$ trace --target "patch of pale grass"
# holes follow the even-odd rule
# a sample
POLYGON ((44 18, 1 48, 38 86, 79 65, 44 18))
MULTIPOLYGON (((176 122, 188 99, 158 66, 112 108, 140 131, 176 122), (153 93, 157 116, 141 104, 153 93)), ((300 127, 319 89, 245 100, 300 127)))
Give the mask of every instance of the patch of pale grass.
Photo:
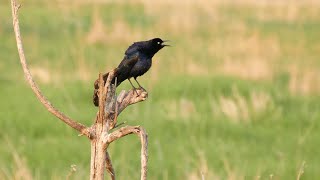
MULTIPOLYGON (((6 167, 0 168, 0 179, 3 180, 29 180, 40 179, 41 175, 38 171, 36 174, 31 173, 33 172, 32 171, 28 165, 26 158, 19 154, 11 142, 7 137, 6 140, 8 145, 7 148, 9 148, 12 155, 13 161, 6 167)), ((76 177, 76 171, 78 172, 76 168, 76 165, 71 165, 70 171, 65 176, 64 173, 52 174, 52 176, 50 179, 54 180, 67 179, 83 179, 85 176, 83 168, 79 168, 83 171, 81 172, 76 177)))
POLYGON ((249 98, 247 98, 240 94, 237 90, 233 90, 233 94, 230 96, 221 96, 215 100, 211 100, 212 113, 214 117, 220 116, 224 116, 231 120, 232 122, 237 123, 242 123, 240 122, 246 123, 250 122, 253 117, 258 116, 269 110, 270 108, 274 108, 274 104, 272 99, 270 95, 264 92, 256 91, 251 92, 249 98))
POLYGON ((76 165, 72 164, 74 165, 71 165, 70 170, 66 177, 66 180, 68 180, 74 175, 77 170, 76 165))
POLYGON ((230 180, 241 180, 245 179, 245 175, 242 174, 237 168, 232 166, 232 162, 229 162, 226 158, 222 158, 224 171, 226 172, 226 173, 225 177, 223 177, 214 172, 213 168, 209 168, 207 160, 204 154, 201 150, 198 151, 197 164, 197 168, 187 174, 186 176, 188 180, 219 180, 223 179, 230 180))
POLYGON ((208 50, 211 55, 216 56, 222 59, 221 63, 216 66, 211 68, 218 73, 239 77, 243 79, 258 80, 268 80, 272 79, 274 74, 273 69, 273 65, 278 58, 280 54, 280 49, 278 40, 272 37, 264 38, 257 32, 254 33, 248 37, 245 34, 247 30, 245 26, 241 23, 237 23, 237 25, 229 28, 234 28, 239 29, 240 33, 234 34, 230 34, 223 38, 211 42, 209 46, 208 50))
POLYGON ((267 93, 254 91, 251 94, 250 98, 251 108, 252 106, 252 111, 256 114, 262 113, 266 110, 269 108, 267 107, 273 104, 272 99, 267 93))
POLYGON ((70 72, 64 72, 64 79, 67 80, 79 80, 84 82, 88 82, 93 79, 93 76, 98 76, 98 72, 94 73, 93 67, 92 69, 92 64, 87 61, 86 60, 84 55, 85 47, 84 43, 80 43, 79 45, 75 47, 71 47, 71 52, 72 58, 75 62, 75 70, 74 70, 70 72))
POLYGON ((90 44, 101 43, 112 42, 110 43, 119 42, 133 42, 143 37, 142 32, 131 28, 128 25, 121 17, 119 17, 113 21, 112 25, 108 26, 106 26, 99 12, 99 8, 97 7, 96 7, 93 12, 92 17, 92 24, 89 31, 86 36, 86 41, 90 46, 90 44))
POLYGON ((174 120, 172 119, 177 119, 178 111, 178 103, 175 101, 164 101, 163 104, 164 109, 168 117, 168 119, 174 120))
POLYGON ((159 11, 157 15, 157 11, 152 11, 157 7, 155 6, 148 8, 146 8, 149 15, 157 16, 158 17, 159 16, 155 25, 155 29, 159 30, 162 32, 169 32, 176 35, 182 33, 189 34, 195 31, 198 22, 196 18, 197 18, 197 16, 195 10, 191 5, 187 4, 181 4, 181 8, 177 8, 174 6, 170 6, 166 5, 159 8, 160 9, 164 11, 164 12, 159 11))
POLYGON ((249 80, 268 80, 272 79, 273 75, 273 70, 271 66, 270 68, 270 64, 263 60, 255 59, 244 61, 234 61, 231 59, 226 59, 221 65, 217 67, 217 73, 223 74, 249 80))
POLYGON ((194 102, 188 99, 184 98, 179 98, 181 99, 177 100, 164 101, 164 108, 167 114, 168 118, 173 120, 177 119, 181 119, 188 120, 192 117, 196 116, 197 114, 196 106, 195 106, 194 102))
POLYGON ((221 96, 219 99, 219 103, 221 111, 224 115, 231 119, 235 121, 240 121, 242 118, 243 114, 241 114, 240 108, 238 106, 237 101, 232 98, 221 96))
POLYGON ((131 43, 140 39, 144 39, 145 35, 148 37, 146 34, 142 35, 142 32, 129 27, 127 23, 123 20, 121 18, 116 20, 115 20, 112 26, 108 28, 107 27, 108 41, 113 42, 117 41, 124 42, 129 42, 131 43))
POLYGON ((179 33, 179 30, 186 33, 192 31, 197 24, 196 18, 194 18, 198 10, 205 14, 209 17, 217 19, 221 19, 221 14, 218 13, 217 9, 222 6, 227 6, 239 8, 246 7, 252 7, 253 15, 258 17, 261 20, 276 20, 287 21, 291 22, 303 18, 310 18, 318 16, 319 12, 320 1, 309 0, 303 1, 297 1, 283 0, 277 1, 259 0, 229 0, 225 1, 221 0, 190 0, 186 1, 182 0, 174 1, 163 0, 157 1, 141 0, 137 0, 136 3, 142 3, 145 7, 147 13, 153 15, 159 15, 160 19, 166 14, 170 14, 170 16, 166 17, 166 21, 161 25, 165 24, 164 28, 168 27, 175 32, 179 33), (305 6, 310 10, 305 11, 305 6))
POLYGON ((13 164, 12 170, 9 170, 9 167, 0 169, 0 179, 3 178, 3 179, 12 180, 33 180, 34 178, 31 171, 26 162, 26 159, 21 156, 17 151, 10 141, 9 140, 7 136, 6 139, 8 145, 7 148, 9 148, 12 154, 13 161, 12 165, 13 164))
POLYGON ((158 32, 165 33, 169 32, 175 35, 181 35, 183 32, 183 35, 188 37, 192 33, 196 31, 199 25, 203 25, 199 22, 209 18, 210 22, 208 20, 208 23, 212 24, 212 21, 218 19, 217 6, 215 6, 215 3, 210 3, 210 5, 205 5, 206 2, 202 1, 141 1, 145 7, 145 12, 150 16, 156 17, 157 21, 155 23, 154 27, 158 32), (205 19, 199 18, 199 11, 205 15, 205 19))
POLYGON ((98 73, 94 74, 92 69, 89 64, 87 64, 85 60, 81 57, 77 59, 77 62, 75 71, 70 72, 64 71, 57 69, 51 70, 45 66, 41 67, 37 66, 30 66, 30 70, 33 77, 35 81, 44 84, 52 84, 59 87, 60 86, 64 84, 65 82, 70 81, 79 80, 85 82, 92 80, 92 76, 97 74, 98 73))
POLYGON ((254 31, 247 29, 243 22, 239 22, 234 25, 230 26, 226 26, 231 33, 229 33, 225 36, 220 38, 213 39, 209 45, 208 49, 211 54, 223 57, 229 57, 227 56, 236 57, 241 57, 241 59, 261 59, 263 60, 267 58, 272 59, 276 57, 280 54, 280 47, 278 39, 271 37, 263 37, 258 31, 254 31), (247 35, 249 32, 250 36, 247 35))
POLYGON ((304 161, 303 161, 300 166, 298 170, 297 177, 296 179, 299 180, 301 179, 304 173, 305 169, 306 162, 304 161))
POLYGON ((57 0, 53 1, 46 1, 48 7, 56 4, 61 10, 65 12, 70 10, 70 8, 76 9, 80 6, 96 5, 96 6, 108 4, 130 4, 134 5, 141 4, 145 7, 145 11, 150 15, 156 15, 161 18, 157 18, 161 21, 160 25, 167 25, 162 28, 167 28, 168 27, 176 32, 180 32, 178 30, 191 30, 195 24, 194 17, 196 10, 200 10, 201 12, 206 14, 210 17, 220 17, 216 10, 221 6, 244 7, 254 7, 254 14, 262 20, 268 20, 275 19, 287 21, 293 21, 305 16, 310 18, 311 17, 318 16, 320 3, 314 0, 295 1, 287 0, 274 1, 262 0, 222 0, 179 0, 175 1, 161 0, 154 1, 144 0, 119 1, 101 0, 70 0, 68 1, 57 0), (306 7, 311 8, 307 12, 302 9, 306 7), (168 20, 163 22, 160 20, 162 19, 168 20))
POLYGON ((195 104, 194 106, 194 102, 192 102, 192 101, 185 98, 181 98, 179 103, 180 111, 180 115, 182 118, 186 118, 186 119, 191 117, 195 115, 196 113, 197 115, 195 104))
POLYGON ((122 4, 129 3, 133 4, 137 3, 141 3, 149 5, 159 5, 163 4, 178 5, 187 3, 192 4, 199 4, 208 5, 221 4, 225 5, 226 4, 245 5, 247 4, 265 6, 263 5, 278 6, 285 6, 289 4, 306 5, 315 5, 320 4, 319 1, 313 0, 306 0, 302 1, 296 0, 280 0, 276 1, 262 0, 175 0, 177 1, 163 0, 152 1, 146 0, 129 0, 131 1, 123 0, 114 1, 110 0, 69 0, 68 2, 61 0, 56 0, 52 1, 47 1, 50 5, 50 2, 66 4, 64 3, 76 3, 84 5, 93 4, 106 4, 115 3, 122 4))
POLYGON ((247 4, 247 7, 251 7, 255 8, 253 12, 253 15, 259 19, 257 20, 264 21, 276 21, 289 22, 293 22, 301 20, 305 20, 319 17, 319 11, 320 13, 319 7, 320 3, 311 3, 311 1, 306 3, 298 3, 304 1, 295 1, 297 2, 286 3, 288 4, 267 3, 263 5, 251 4, 247 4))
POLYGON ((76 72, 77 79, 78 79, 84 82, 90 82, 88 81, 92 80, 92 75, 93 75, 92 71, 87 63, 83 60, 79 60, 77 66, 78 66, 76 72))
POLYGON ((227 178, 225 179, 230 180, 243 180, 245 179, 243 174, 242 176, 237 169, 232 167, 230 162, 225 158, 223 160, 224 168, 227 173, 227 178))
POLYGON ((96 7, 93 12, 92 19, 92 24, 88 33, 86 37, 86 41, 90 44, 94 44, 100 42, 100 43, 104 43, 106 41, 107 37, 105 29, 105 26, 103 21, 99 13, 99 11, 96 7))
POLYGON ((192 61, 191 61, 187 63, 186 68, 187 74, 198 76, 204 76, 209 75, 209 72, 208 67, 206 67, 202 65, 196 63, 192 61))
POLYGON ((20 156, 17 152, 13 152, 14 164, 15 167, 14 168, 13 178, 11 179, 20 180, 30 180, 34 179, 32 175, 31 171, 28 166, 25 159, 20 156))
POLYGON ((40 81, 41 83, 48 84, 52 82, 52 74, 49 70, 49 69, 45 67, 41 67, 35 66, 34 65, 30 67, 30 70, 32 75, 35 79, 40 81))
POLYGON ((288 69, 289 74, 290 78, 288 87, 290 92, 294 95, 320 95, 320 68, 314 67, 303 68, 299 67, 296 65, 290 65, 288 69))
POLYGON ((290 22, 297 20, 301 14, 301 9, 295 4, 288 4, 288 6, 282 6, 270 7, 266 6, 264 7, 260 7, 260 11, 257 11, 256 15, 259 20, 263 21, 278 20, 290 22), (269 12, 271 11, 272 13, 269 12))
POLYGON ((220 179, 220 177, 214 173, 214 172, 209 169, 207 160, 204 154, 200 149, 198 152, 197 163, 197 167, 193 170, 192 171, 187 173, 186 176, 188 180, 207 180, 211 179, 216 180, 220 179))

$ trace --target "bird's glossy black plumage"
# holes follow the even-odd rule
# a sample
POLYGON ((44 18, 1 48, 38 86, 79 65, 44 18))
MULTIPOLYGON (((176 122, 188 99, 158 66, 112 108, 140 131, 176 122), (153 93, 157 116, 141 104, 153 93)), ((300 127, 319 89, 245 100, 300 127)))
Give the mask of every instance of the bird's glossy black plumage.
MULTIPOLYGON (((125 52, 125 55, 123 59, 116 69, 115 72, 115 76, 117 80, 117 86, 121 84, 124 80, 128 79, 131 85, 135 88, 132 84, 130 80, 132 76, 141 88, 141 86, 137 80, 137 76, 141 76, 149 70, 152 64, 152 58, 159 50, 168 45, 162 44, 165 42, 159 38, 155 38, 147 41, 134 42, 125 52)), ((96 80, 94 93, 93 100, 95 106, 99 105, 98 97, 97 94, 99 86, 98 80, 96 80)), ((105 82, 108 76, 108 73, 103 75, 103 78, 105 82)), ((115 77, 112 82, 115 83, 115 77)))

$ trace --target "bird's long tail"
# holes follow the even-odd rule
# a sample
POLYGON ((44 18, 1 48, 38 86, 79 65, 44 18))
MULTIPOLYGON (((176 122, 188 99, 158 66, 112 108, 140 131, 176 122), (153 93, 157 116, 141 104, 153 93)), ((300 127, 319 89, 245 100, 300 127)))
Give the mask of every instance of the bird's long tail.
MULTIPOLYGON (((95 106, 99 106, 99 99, 98 95, 99 85, 99 77, 94 83, 94 91, 93 98, 93 102, 95 106)), ((106 83, 109 73, 105 73, 104 75, 103 73, 103 78, 104 84, 106 83)), ((121 81, 117 80, 117 86, 120 85, 121 81)), ((115 82, 115 78, 113 78, 112 83, 113 85, 115 82)))

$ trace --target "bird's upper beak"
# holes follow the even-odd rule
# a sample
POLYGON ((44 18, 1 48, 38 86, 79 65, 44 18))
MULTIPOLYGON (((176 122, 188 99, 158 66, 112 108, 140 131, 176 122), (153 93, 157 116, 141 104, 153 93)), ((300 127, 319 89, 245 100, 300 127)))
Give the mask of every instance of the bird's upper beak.
POLYGON ((166 46, 170 46, 172 45, 164 44, 163 43, 168 42, 170 42, 170 40, 164 40, 163 42, 161 45, 164 47, 166 46))

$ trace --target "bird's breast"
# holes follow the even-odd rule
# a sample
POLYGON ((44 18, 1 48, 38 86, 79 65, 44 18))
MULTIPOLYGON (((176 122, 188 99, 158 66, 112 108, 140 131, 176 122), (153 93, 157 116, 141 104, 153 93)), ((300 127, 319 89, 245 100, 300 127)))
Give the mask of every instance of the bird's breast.
POLYGON ((144 58, 140 58, 142 59, 139 59, 137 63, 136 63, 132 69, 130 74, 131 74, 132 77, 135 77, 140 76, 147 72, 150 68, 152 64, 152 63, 151 59, 144 58))

